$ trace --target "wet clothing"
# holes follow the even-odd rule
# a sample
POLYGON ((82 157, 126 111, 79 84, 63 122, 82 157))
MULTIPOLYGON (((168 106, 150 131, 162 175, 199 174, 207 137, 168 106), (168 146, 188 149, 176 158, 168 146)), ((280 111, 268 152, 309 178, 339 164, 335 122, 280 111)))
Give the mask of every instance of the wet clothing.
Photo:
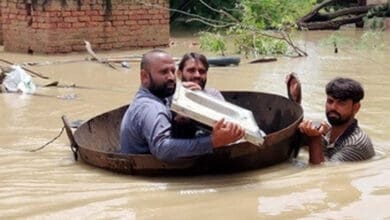
POLYGON ((211 153, 213 152, 212 140, 210 135, 193 139, 176 139, 172 138, 171 131, 172 114, 170 108, 170 103, 168 99, 162 100, 151 93, 148 89, 141 87, 138 91, 132 103, 127 110, 122 120, 120 130, 120 135, 121 153, 142 154, 146 154, 151 153, 157 158, 164 161, 174 161, 180 158, 194 156, 211 153))
POLYGON ((356 118, 354 121, 334 143, 330 144, 328 141, 330 136, 330 131, 323 139, 323 146, 324 156, 330 161, 357 161, 369 159, 375 155, 375 152, 371 141, 367 134, 359 127, 356 118))

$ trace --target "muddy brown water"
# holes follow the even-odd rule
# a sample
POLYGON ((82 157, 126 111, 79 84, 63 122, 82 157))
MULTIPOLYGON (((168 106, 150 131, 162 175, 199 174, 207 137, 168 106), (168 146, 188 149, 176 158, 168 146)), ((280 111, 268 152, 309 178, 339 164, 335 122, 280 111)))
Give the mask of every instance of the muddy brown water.
MULTIPOLYGON (((366 95, 358 115, 359 123, 371 137, 378 154, 373 160, 357 163, 329 164, 313 167, 307 165, 307 153, 301 152, 296 162, 288 162, 264 169, 228 175, 208 175, 192 177, 140 177, 121 175, 89 166, 82 162, 74 162, 65 134, 43 150, 33 153, 27 151, 37 148, 58 134, 62 126, 60 118, 64 113, 72 120, 88 118, 130 102, 139 85, 138 63, 130 63, 131 69, 121 68, 117 71, 93 62, 87 62, 29 67, 65 85, 75 84, 77 87, 51 88, 37 88, 36 95, 0 94, 0 219, 7 219, 227 219, 390 219, 390 187, 390 65, 388 57, 390 53, 390 31, 383 36, 385 48, 381 50, 356 50, 352 48, 340 49, 338 54, 334 54, 332 48, 319 46, 321 40, 331 32, 311 32, 302 35, 302 43, 310 57, 296 59, 279 58, 278 62, 258 64, 246 64, 245 59, 239 67, 210 68, 208 86, 226 90, 243 90, 269 92, 286 96, 284 81, 285 74, 292 71, 297 73, 303 85, 303 106, 307 119, 324 120, 325 84, 335 76, 348 76, 359 80, 365 87, 366 95)), ((52 56, 19 54, 0 52, 0 58, 19 63, 30 61, 40 61, 84 58, 87 54, 76 54, 52 56)), ((184 52, 200 49, 190 47, 195 38, 177 37, 175 46, 167 50, 179 58, 184 52)), ((107 58, 141 53, 146 50, 98 53, 107 58)), ((363 33, 354 30, 345 32, 356 40, 363 33)), ((41 85, 49 82, 35 78, 35 82, 41 85)))

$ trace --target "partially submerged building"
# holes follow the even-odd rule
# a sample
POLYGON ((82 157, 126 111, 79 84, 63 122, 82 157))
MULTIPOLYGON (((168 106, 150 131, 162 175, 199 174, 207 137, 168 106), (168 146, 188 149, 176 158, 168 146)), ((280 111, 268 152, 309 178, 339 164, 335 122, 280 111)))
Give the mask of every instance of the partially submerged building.
POLYGON ((124 49, 143 47, 166 46, 169 42, 169 0, 46 0, 2 0, 0 4, 0 42, 6 51, 20 52, 61 53, 76 51, 85 51, 84 40, 91 42, 93 48, 97 50, 124 49))

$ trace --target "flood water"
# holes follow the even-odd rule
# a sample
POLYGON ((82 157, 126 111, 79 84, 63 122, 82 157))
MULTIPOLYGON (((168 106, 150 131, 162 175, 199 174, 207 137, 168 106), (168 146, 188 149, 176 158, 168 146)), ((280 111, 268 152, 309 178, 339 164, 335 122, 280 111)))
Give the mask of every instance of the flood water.
MULTIPOLYGON (((65 114, 72 120, 86 119, 130 102, 139 86, 139 63, 130 63, 131 69, 118 67, 118 71, 94 62, 86 62, 28 67, 61 83, 64 87, 39 87, 34 95, 0 94, 0 219, 213 219, 390 219, 390 63, 390 31, 383 36, 384 48, 380 50, 357 50, 353 48, 340 48, 337 54, 333 53, 333 48, 319 46, 322 38, 329 36, 330 32, 311 32, 302 35, 303 45, 309 54, 307 58, 279 58, 277 62, 258 64, 246 64, 245 60, 237 67, 211 68, 208 75, 208 86, 226 90, 243 90, 269 92, 287 96, 284 81, 286 73, 295 71, 301 80, 303 88, 303 105, 306 119, 325 120, 324 109, 325 98, 324 85, 335 76, 352 77, 363 83, 366 93, 358 117, 361 127, 371 136, 378 154, 373 160, 355 163, 329 164, 314 167, 307 165, 307 153, 301 152, 296 163, 289 162, 263 169, 227 175, 212 175, 177 177, 145 177, 121 175, 87 165, 83 162, 75 161, 69 147, 69 143, 65 134, 44 149, 34 153, 28 151, 39 147, 57 135, 62 127, 61 116, 65 114), (73 84, 77 87, 66 87, 73 84)), ((19 54, 0 52, 0 58, 16 62, 74 59, 83 59, 88 54, 76 54, 52 56, 19 54)), ((175 37, 176 45, 167 50, 179 58, 186 52, 199 49, 188 47, 195 38, 175 37)), ((146 50, 99 53, 103 57, 116 57, 134 54, 140 54, 146 50)), ((361 31, 350 30, 345 33, 355 40, 361 36, 361 31)), ((42 85, 48 82, 34 77, 36 84, 42 85)))

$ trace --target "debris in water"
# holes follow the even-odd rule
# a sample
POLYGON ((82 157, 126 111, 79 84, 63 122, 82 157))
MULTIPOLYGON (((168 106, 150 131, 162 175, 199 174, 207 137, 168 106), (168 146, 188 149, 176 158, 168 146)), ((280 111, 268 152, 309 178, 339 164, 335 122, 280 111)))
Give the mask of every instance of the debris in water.
POLYGON ((124 61, 122 61, 121 64, 122 67, 126 68, 130 68, 130 66, 128 62, 124 61))
POLYGON ((73 100, 77 98, 77 94, 68 94, 61 96, 56 96, 59 98, 65 100, 73 100))
POLYGON ((36 88, 35 84, 33 82, 31 76, 26 73, 20 66, 16 65, 12 65, 11 68, 10 72, 6 74, 2 82, 2 87, 4 87, 5 91, 10 92, 20 92, 25 93, 32 94, 35 92, 36 88))

